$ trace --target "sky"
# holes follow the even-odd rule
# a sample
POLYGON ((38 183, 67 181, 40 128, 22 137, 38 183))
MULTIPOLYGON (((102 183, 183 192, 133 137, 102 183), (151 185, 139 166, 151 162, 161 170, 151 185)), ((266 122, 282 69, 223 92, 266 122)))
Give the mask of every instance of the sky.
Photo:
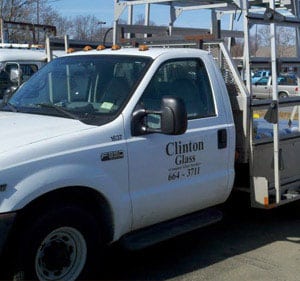
POLYGON ((54 8, 63 16, 71 17, 81 15, 95 15, 99 20, 107 22, 107 25, 111 26, 113 21, 113 17, 114 11, 113 13, 114 1, 112 0, 83 0, 85 1, 79 0, 56 0, 51 3, 51 6, 54 8))
MULTIPOLYGON (((56 9, 61 15, 69 17, 81 15, 93 15, 97 17, 101 21, 106 22, 106 26, 108 27, 112 26, 113 22, 114 12, 114 1, 112 0, 53 0, 52 7, 56 9)), ((180 16, 175 23, 175 26, 195 27, 202 28, 210 28, 210 13, 207 11, 187 11, 180 16)), ((168 8, 164 5, 151 5, 151 10, 150 19, 157 25, 168 25, 169 21, 169 12, 168 8)), ((138 5, 134 7, 134 21, 140 14, 144 15, 144 5, 138 5)), ((125 10, 123 17, 127 22, 127 12, 125 10)))

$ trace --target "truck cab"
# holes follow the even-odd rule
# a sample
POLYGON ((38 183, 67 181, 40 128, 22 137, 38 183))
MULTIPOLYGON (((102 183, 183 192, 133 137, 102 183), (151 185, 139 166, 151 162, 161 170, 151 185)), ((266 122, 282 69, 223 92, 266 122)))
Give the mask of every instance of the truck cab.
MULTIPOLYGON (((278 93, 279 98, 281 98, 294 97, 299 96, 299 79, 296 75, 292 74, 282 74, 277 77, 278 93)), ((272 78, 270 77, 265 77, 261 78, 252 85, 252 93, 254 98, 269 99, 273 98, 272 97, 272 78)))
POLYGON ((251 79, 251 81, 253 84, 257 82, 259 80, 264 77, 265 78, 269 78, 267 77, 271 76, 271 71, 267 70, 259 70, 257 71, 256 71, 253 75, 251 79))
MULTIPOLYGON (((57 218, 51 220, 52 227, 37 240, 42 244, 52 233, 57 231, 61 234, 62 212, 58 214, 58 210, 67 206, 87 212, 103 230, 105 243, 112 243, 131 233, 193 213, 224 202, 230 194, 234 178, 235 131, 229 99, 223 79, 210 54, 202 50, 168 49, 137 50, 139 49, 125 49, 81 52, 56 59, 46 65, 16 92, 0 112, 0 126, 6 134, 1 140, 0 151, 0 185, 4 187, 0 194, 0 213, 12 214, 11 224, 13 229, 19 217, 30 217, 30 225, 38 226, 41 222, 39 218, 57 213, 57 218), (36 221, 32 218, 32 214, 38 214, 36 221), (43 207, 38 212, 37 206, 43 207)), ((43 247, 33 248, 35 258, 40 259, 33 274, 41 280, 54 273, 45 264, 43 247)), ((72 236, 83 237, 81 248, 92 247, 91 241, 78 232, 81 228, 71 224, 62 230, 72 236)), ((34 228, 30 228, 28 235, 34 235, 34 228)), ((79 263, 74 259, 70 266, 79 263)), ((67 274, 61 269, 61 275, 67 274)), ((85 224, 86 219, 80 223, 85 224)))

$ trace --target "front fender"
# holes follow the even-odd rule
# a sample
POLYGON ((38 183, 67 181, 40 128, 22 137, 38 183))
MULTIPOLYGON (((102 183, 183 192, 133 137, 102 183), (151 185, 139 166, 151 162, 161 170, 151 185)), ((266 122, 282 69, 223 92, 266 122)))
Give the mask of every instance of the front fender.
POLYGON ((99 166, 94 167, 93 165, 86 166, 79 163, 68 163, 36 169, 28 174, 24 174, 23 177, 18 178, 22 173, 15 170, 13 174, 15 174, 14 181, 7 185, 6 190, 0 193, 0 213, 17 211, 25 207, 32 201, 49 192, 60 189, 65 187, 80 186, 94 189, 102 195, 108 202, 113 212, 113 219, 115 227, 115 236, 117 237, 130 230, 131 224, 131 206, 129 193, 125 181, 121 186, 118 181, 120 179, 111 175, 103 169, 99 169, 99 166))

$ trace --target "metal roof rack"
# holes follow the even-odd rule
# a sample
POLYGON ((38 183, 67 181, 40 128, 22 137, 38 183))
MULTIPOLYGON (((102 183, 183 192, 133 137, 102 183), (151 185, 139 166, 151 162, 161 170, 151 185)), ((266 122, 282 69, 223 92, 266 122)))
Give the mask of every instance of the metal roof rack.
MULTIPOLYGON (((251 67, 268 67, 272 73, 272 101, 264 101, 264 106, 268 106, 272 109, 272 105, 276 105, 274 110, 269 111, 274 115, 278 114, 279 104, 285 107, 291 105, 299 104, 298 99, 296 103, 282 102, 278 100, 277 81, 278 67, 283 65, 297 66, 300 75, 300 20, 299 16, 300 8, 300 0, 219 0, 215 1, 195 0, 114 0, 114 31, 113 40, 114 44, 120 41, 127 44, 131 42, 143 42, 154 46, 164 44, 170 46, 178 46, 179 42, 191 43, 186 36, 202 38, 202 44, 193 45, 202 48, 211 53, 219 65, 228 89, 234 115, 237 133, 241 137, 237 138, 237 148, 241 164, 249 160, 252 172, 255 168, 254 155, 256 150, 253 138, 253 122, 252 118, 254 110, 262 105, 252 101, 251 67), (250 30, 253 25, 268 25, 270 29, 270 57, 256 57, 250 53, 250 30), (210 9, 211 15, 210 28, 191 29, 174 27, 174 23, 184 12, 194 10, 204 10, 210 9), (278 58, 278 51, 276 39, 276 26, 287 26, 295 29, 295 56, 287 58, 278 58), (153 4, 169 6, 169 13, 166 17, 167 25, 163 27, 150 26, 150 8, 153 4), (235 60, 231 55, 230 51, 232 40, 237 37, 243 37, 243 58, 235 60), (145 5, 144 25, 133 25, 133 8, 138 5, 145 5), (230 15, 228 30, 221 30, 221 20, 224 15, 230 15), (235 18, 241 19, 243 26, 239 33, 232 29, 235 18), (119 25, 118 21, 125 11, 127 11, 127 25, 119 25), (227 47, 224 41, 225 37, 227 41, 227 47), (212 38, 205 38, 208 34, 212 38), (137 32, 142 35, 136 36, 137 32)), ((273 127, 273 145, 274 175, 270 175, 268 184, 263 184, 256 178, 254 172, 250 190, 252 199, 260 206, 265 203, 256 201, 255 196, 261 197, 261 189, 263 185, 268 200, 276 205, 282 204, 284 200, 282 194, 287 190, 294 188, 292 183, 289 187, 280 175, 279 126, 278 121, 273 127), (273 193, 269 193, 269 183, 273 193)))

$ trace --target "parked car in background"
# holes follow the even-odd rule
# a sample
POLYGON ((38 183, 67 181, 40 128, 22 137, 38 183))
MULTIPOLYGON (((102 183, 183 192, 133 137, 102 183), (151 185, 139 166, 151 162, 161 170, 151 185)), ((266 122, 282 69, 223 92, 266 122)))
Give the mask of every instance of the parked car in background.
POLYGON ((253 75, 251 79, 252 84, 253 83, 255 83, 259 80, 264 77, 267 77, 271 76, 271 71, 267 70, 258 70, 260 71, 256 71, 253 75))
MULTIPOLYGON (((298 78, 294 75, 281 75, 277 77, 278 83, 278 94, 279 98, 283 98, 297 96, 299 95, 299 78, 298 78)), ((272 98, 272 81, 271 77, 264 77, 255 82, 252 86, 252 93, 254 98, 268 99, 272 98)))

